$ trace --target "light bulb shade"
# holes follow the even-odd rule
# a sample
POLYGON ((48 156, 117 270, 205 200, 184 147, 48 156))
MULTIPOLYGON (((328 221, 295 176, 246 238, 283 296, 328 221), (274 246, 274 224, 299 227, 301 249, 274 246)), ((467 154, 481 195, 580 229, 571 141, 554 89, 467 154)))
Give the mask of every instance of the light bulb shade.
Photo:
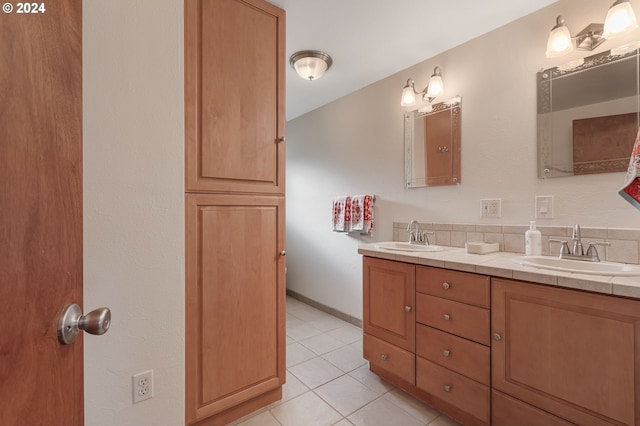
POLYGON ((429 81, 428 87, 426 95, 429 98, 434 98, 442 94, 444 90, 444 86, 442 78, 439 72, 433 74, 429 81))
POLYGON ((546 57, 549 58, 560 57, 572 51, 574 47, 569 30, 564 24, 564 19, 559 15, 557 19, 557 25, 552 30, 549 36, 547 43, 546 57))
POLYGON ((408 107, 412 106, 416 104, 416 99, 414 89, 409 83, 404 87, 402 94, 401 101, 401 106, 404 107, 408 107))
POLYGON ((322 77, 326 71, 332 66, 332 60, 330 56, 324 52, 312 50, 308 50, 306 51, 300 51, 293 54, 290 59, 290 63, 300 77, 307 80, 316 80, 322 77))
POLYGON ((632 6, 628 0, 618 0, 609 9, 605 20, 603 38, 610 39, 624 35, 634 30, 638 27, 637 21, 632 6))

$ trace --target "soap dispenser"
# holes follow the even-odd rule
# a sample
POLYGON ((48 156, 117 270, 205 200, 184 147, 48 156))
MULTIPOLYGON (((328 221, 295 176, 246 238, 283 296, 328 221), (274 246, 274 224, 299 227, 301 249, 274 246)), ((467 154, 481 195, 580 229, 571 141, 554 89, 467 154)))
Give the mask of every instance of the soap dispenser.
POLYGON ((530 226, 529 230, 525 234, 525 256, 541 256, 541 233, 536 228, 536 221, 530 221, 530 226))

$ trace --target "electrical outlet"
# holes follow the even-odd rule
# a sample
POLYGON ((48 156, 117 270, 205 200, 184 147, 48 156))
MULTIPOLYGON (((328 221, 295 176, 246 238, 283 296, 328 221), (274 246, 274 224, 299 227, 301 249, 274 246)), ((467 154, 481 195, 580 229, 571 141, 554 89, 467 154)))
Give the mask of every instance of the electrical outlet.
POLYGON ((132 376, 133 403, 137 403, 153 397, 153 370, 149 370, 144 372, 139 373, 132 376))
POLYGON ((481 208, 480 217, 485 218, 501 218, 501 199, 481 199, 481 208))

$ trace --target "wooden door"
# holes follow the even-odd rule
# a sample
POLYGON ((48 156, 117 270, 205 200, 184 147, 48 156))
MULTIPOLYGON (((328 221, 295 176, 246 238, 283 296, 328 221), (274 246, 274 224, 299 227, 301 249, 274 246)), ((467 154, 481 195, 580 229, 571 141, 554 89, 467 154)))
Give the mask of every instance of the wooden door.
POLYGON ((70 303, 82 303, 82 2, 78 0, 58 0, 44 3, 47 8, 39 13, 19 14, 17 8, 11 13, 0 13, 0 214, 0 384, 0 423, 8 425, 83 425, 83 349, 81 336, 71 345, 60 345, 57 339, 57 322, 60 311, 70 303))
POLYGON ((415 266, 411 264, 367 257, 363 258, 363 329, 364 333, 373 335, 411 352, 415 350, 415 311, 414 307, 415 295, 415 266))
POLYGON ((234 192, 275 194, 284 195, 285 69, 287 65, 285 51, 285 11, 262 0, 185 0, 185 105, 186 127, 186 192, 234 192))
POLYGON ((492 384, 494 388, 571 422, 582 425, 640 425, 640 301, 492 278, 492 332, 501 335, 501 340, 494 340, 492 346, 492 384))
POLYGON ((280 388, 285 379, 285 337, 284 230, 284 197, 260 196, 187 194, 187 219, 186 352, 186 416, 188 424, 230 410, 242 403, 271 393, 270 400, 263 405, 280 398, 280 388))

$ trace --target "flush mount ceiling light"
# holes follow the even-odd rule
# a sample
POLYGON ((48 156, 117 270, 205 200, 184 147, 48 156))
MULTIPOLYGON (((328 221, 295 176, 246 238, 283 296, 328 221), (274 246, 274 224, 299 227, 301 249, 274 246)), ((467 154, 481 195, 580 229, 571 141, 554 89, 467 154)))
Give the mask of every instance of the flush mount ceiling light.
POLYGON ((574 37, 571 36, 569 31, 562 16, 558 16, 556 24, 552 29, 548 37, 546 55, 549 58, 559 57, 569 53, 575 49, 592 51, 604 41, 627 34, 638 27, 635 15, 629 0, 616 0, 608 10, 604 24, 590 24, 574 37))
POLYGON ((401 100, 401 107, 407 107, 412 106, 416 104, 416 95, 422 95, 422 99, 430 103, 438 96, 442 94, 444 90, 444 86, 440 68, 436 66, 427 86, 423 91, 419 92, 415 90, 415 83, 413 79, 409 78, 403 90, 401 100))
POLYGON ((316 80, 322 77, 326 71, 330 68, 333 62, 329 54, 322 51, 312 50, 306 50, 302 51, 299 51, 291 55, 290 60, 290 64, 296 71, 300 77, 306 80, 316 80))

